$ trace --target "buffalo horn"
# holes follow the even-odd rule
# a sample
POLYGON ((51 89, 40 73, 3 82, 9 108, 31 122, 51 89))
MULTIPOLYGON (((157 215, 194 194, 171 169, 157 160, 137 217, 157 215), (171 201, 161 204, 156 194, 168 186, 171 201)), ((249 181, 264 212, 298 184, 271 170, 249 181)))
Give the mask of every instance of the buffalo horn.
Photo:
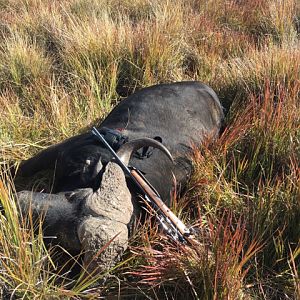
POLYGON ((143 138, 139 139, 136 139, 126 143, 122 145, 120 149, 118 150, 117 154, 124 164, 127 166, 131 157, 134 152, 141 148, 146 147, 150 147, 156 148, 162 151, 172 162, 174 161, 172 156, 168 149, 162 144, 159 142, 153 139, 149 138, 143 138))

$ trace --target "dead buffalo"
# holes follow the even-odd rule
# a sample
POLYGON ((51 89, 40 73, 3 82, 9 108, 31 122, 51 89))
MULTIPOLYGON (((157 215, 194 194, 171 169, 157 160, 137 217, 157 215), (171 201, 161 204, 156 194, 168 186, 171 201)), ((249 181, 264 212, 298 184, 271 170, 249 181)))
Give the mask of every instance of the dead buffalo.
MULTIPOLYGON (((98 258, 92 266, 106 268, 116 261, 127 247, 128 233, 127 226, 133 214, 132 196, 136 193, 128 184, 120 167, 112 161, 112 157, 106 148, 90 131, 69 139, 42 151, 32 158, 22 163, 17 175, 27 177, 46 169, 55 169, 55 185, 53 194, 33 193, 25 190, 17 194, 23 212, 28 210, 29 203, 36 215, 45 214, 44 230, 46 235, 56 236, 58 242, 67 249, 78 251, 85 250, 85 261, 89 262, 92 258, 109 240, 113 239, 112 243, 98 258)), ((168 84, 161 84, 142 89, 120 102, 97 128, 116 151, 130 143, 134 144, 129 149, 130 165, 140 170, 165 201, 169 200, 175 176, 178 186, 183 187, 191 174, 192 166, 189 156, 192 144, 198 145, 207 137, 213 138, 218 134, 223 116, 222 108, 215 92, 205 84, 198 82, 180 82, 168 84), (167 148, 173 156, 174 163, 167 157, 167 148)))

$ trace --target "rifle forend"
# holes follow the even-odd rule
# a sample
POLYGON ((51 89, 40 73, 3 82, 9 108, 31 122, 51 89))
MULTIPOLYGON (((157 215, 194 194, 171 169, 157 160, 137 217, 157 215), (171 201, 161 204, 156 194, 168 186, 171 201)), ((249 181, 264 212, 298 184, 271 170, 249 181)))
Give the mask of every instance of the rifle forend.
MULTIPOLYGON (((177 241, 184 243, 188 242, 192 244, 198 243, 193 236, 192 229, 187 227, 168 207, 162 200, 160 196, 154 188, 148 182, 140 172, 134 168, 129 168, 124 162, 128 163, 130 158, 125 153, 129 152, 121 150, 126 144, 120 148, 117 154, 106 141, 97 129, 93 126, 92 132, 108 149, 111 153, 117 162, 121 167, 126 175, 131 178, 131 179, 137 188, 140 192, 141 196, 147 201, 152 209, 155 213, 156 218, 163 229, 173 240, 177 241), (120 157, 118 156, 119 152, 122 153, 120 157)), ((156 148, 165 148, 163 151, 171 160, 173 160, 171 155, 167 149, 162 145, 156 148)), ((159 142, 154 141, 154 145, 159 142)), ((133 149, 137 151, 137 147, 133 149)), ((145 140, 151 140, 150 138, 145 140)))

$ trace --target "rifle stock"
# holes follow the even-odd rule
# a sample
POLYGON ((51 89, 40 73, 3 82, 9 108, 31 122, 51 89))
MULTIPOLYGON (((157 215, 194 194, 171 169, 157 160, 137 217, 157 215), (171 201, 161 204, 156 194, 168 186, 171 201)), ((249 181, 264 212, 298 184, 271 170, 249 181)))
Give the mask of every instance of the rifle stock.
POLYGON ((169 218, 183 236, 189 234, 189 230, 184 224, 168 207, 156 194, 149 186, 141 176, 135 170, 131 170, 131 174, 136 180, 145 192, 148 197, 154 202, 161 211, 164 214, 169 218))

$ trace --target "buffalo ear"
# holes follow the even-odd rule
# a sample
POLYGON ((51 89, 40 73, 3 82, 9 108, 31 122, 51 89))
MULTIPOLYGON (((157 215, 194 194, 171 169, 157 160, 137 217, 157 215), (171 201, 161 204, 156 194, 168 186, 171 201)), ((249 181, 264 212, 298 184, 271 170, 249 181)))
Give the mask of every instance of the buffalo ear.
POLYGON ((163 140, 162 139, 160 136, 155 136, 153 139, 161 143, 162 143, 163 140))
POLYGON ((140 138, 142 139, 138 139, 132 140, 126 143, 121 146, 117 153, 121 161, 127 166, 129 162, 131 157, 137 150, 142 148, 145 147, 151 147, 156 148, 162 151, 172 162, 174 161, 172 156, 168 149, 162 144, 156 140, 149 138, 140 138))
MULTIPOLYGON (((144 147, 136 151, 133 155, 135 158, 142 159, 148 158, 152 156, 154 148, 150 146, 144 146, 144 147)), ((159 136, 154 136, 156 137, 152 138, 160 143, 162 143, 162 138, 159 136)))

